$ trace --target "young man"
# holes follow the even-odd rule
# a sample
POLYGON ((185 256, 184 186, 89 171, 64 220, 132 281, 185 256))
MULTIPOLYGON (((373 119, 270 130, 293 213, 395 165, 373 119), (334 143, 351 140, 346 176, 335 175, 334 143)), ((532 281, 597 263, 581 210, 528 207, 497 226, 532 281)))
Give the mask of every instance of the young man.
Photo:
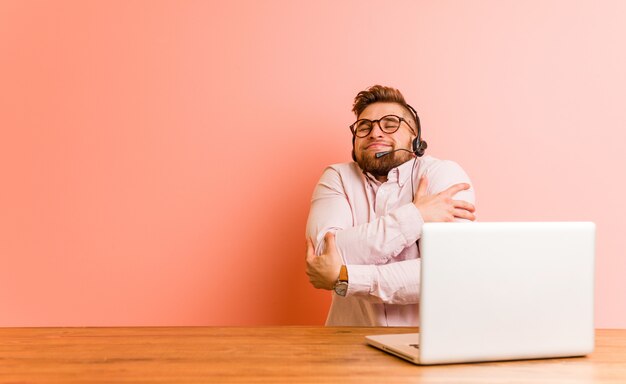
POLYGON ((417 326, 418 320, 419 281, 420 271, 419 249, 417 245, 424 222, 474 220, 474 192, 468 176, 458 164, 428 156, 421 157, 427 145, 421 139, 419 117, 397 89, 376 85, 359 93, 355 98, 353 108, 357 121, 350 126, 353 136, 353 162, 331 165, 324 172, 314 191, 307 226, 307 242, 306 271, 312 284, 317 288, 335 291, 326 324, 330 326, 417 326))

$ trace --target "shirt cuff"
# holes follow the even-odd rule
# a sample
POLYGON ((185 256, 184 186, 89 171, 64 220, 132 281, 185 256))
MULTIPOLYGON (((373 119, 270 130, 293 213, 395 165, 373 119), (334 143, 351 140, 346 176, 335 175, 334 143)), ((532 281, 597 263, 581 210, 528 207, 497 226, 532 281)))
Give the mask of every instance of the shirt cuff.
POLYGON ((376 266, 372 265, 348 265, 346 266, 348 273, 348 288, 346 296, 350 296, 357 295, 361 296, 370 294, 374 281, 374 277, 376 273, 376 266))

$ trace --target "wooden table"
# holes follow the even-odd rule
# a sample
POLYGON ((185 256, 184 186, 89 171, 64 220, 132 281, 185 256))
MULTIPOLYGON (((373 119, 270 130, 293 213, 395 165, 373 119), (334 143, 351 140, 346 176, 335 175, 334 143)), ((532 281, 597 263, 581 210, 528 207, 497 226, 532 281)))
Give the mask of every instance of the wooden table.
POLYGON ((596 351, 588 357, 574 358, 422 367, 414 365, 370 347, 364 343, 364 336, 369 334, 415 332, 412 328, 355 328, 295 327, 141 327, 137 328, 0 328, 0 383, 136 383, 151 382, 176 383, 511 383, 626 383, 626 330, 597 330, 596 351))

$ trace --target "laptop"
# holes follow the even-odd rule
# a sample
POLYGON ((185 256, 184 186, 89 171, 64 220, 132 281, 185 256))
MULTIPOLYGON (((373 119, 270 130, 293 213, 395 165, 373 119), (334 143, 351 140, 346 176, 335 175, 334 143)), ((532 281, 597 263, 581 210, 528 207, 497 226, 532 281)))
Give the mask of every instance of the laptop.
POLYGON ((425 223, 420 241, 421 260, 420 323, 419 333, 366 336, 366 343, 419 365, 583 356, 594 350, 594 284, 595 224, 590 222, 475 222, 471 223, 425 223))

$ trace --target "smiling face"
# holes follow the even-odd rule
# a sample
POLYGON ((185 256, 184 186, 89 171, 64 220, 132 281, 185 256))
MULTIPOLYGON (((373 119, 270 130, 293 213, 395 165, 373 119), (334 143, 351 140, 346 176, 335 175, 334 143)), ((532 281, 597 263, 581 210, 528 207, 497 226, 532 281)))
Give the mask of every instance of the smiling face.
POLYGON ((367 106, 357 118, 362 119, 377 120, 386 115, 395 115, 404 118, 407 122, 402 121, 399 128, 396 132, 388 134, 382 131, 378 123, 373 124, 371 132, 364 138, 355 137, 354 149, 356 161, 363 170, 370 173, 380 181, 386 181, 387 175, 390 170, 415 157, 412 153, 405 151, 399 151, 388 154, 376 159, 376 153, 392 151, 398 149, 406 149, 410 151, 412 148, 412 141, 415 137, 415 133, 412 129, 415 125, 414 120, 408 110, 398 103, 390 102, 376 102, 367 106))

